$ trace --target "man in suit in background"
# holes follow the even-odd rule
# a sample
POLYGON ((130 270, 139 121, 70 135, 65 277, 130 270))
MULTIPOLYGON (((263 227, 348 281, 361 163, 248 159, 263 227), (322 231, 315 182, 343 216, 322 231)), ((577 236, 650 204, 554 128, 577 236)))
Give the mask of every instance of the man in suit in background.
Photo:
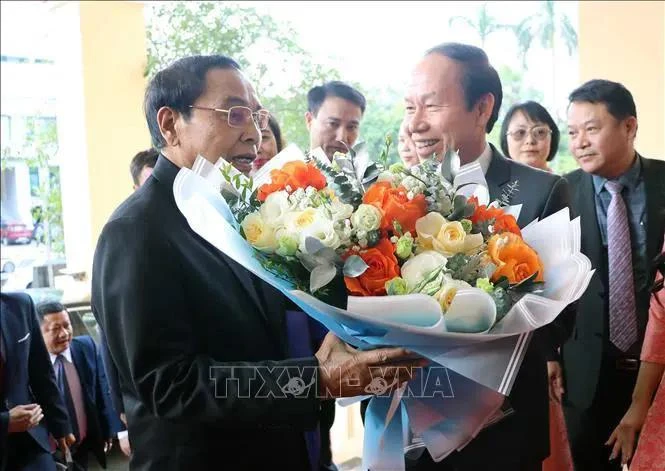
POLYGON ((106 467, 106 452, 110 450, 113 435, 116 431, 111 429, 118 421, 114 419, 109 390, 101 354, 92 337, 86 335, 73 338, 73 331, 69 315, 65 307, 57 302, 47 302, 37 306, 43 338, 47 348, 61 395, 66 405, 76 440, 72 448, 73 459, 78 469, 85 470, 88 466, 88 453, 92 452, 102 466, 106 467))
MULTIPOLYGON (((405 101, 408 130, 420 160, 428 159, 435 155, 440 158, 448 147, 458 149, 462 165, 477 161, 484 172, 492 200, 499 199, 509 183, 519 182, 519 191, 510 199, 510 204, 523 204, 518 222, 521 227, 536 219, 545 217, 569 206, 568 184, 561 177, 525 166, 504 157, 485 139, 497 120, 502 98, 502 86, 497 72, 490 64, 486 53, 477 47, 455 43, 447 43, 431 48, 415 67, 405 101)), ((568 307, 553 323, 535 331, 508 399, 515 413, 486 429, 460 451, 453 453, 440 463, 434 463, 426 451, 415 464, 409 463, 413 470, 541 470, 543 461, 549 454, 549 431, 548 376, 546 361, 556 359, 558 347, 570 333, 574 320, 574 309, 568 307)))
POLYGON ((580 301, 577 322, 573 335, 563 348, 563 364, 566 392, 563 403, 576 469, 620 470, 620 460, 609 462, 610 447, 604 446, 613 429, 629 406, 639 367, 639 358, 648 316, 649 298, 649 281, 655 276, 650 271, 650 262, 659 252, 665 225, 665 162, 645 158, 636 152, 634 144, 638 126, 635 102, 630 92, 621 84, 605 80, 591 80, 572 92, 569 97, 568 126, 571 150, 581 168, 565 176, 574 191, 574 204, 581 217, 582 229, 582 252, 588 256, 596 271, 588 289, 580 301))
POLYGON ((305 120, 310 136, 310 150, 320 147, 331 161, 336 151, 345 154, 355 144, 359 134, 360 125, 366 106, 366 99, 359 91, 349 85, 339 81, 333 81, 314 87, 308 92, 308 110, 305 114, 305 120))
POLYGON ((159 152, 153 148, 152 148, 138 152, 133 158, 130 163, 130 172, 133 182, 133 189, 136 190, 144 184, 151 174, 156 164, 159 152))
MULTIPOLYGON (((269 117, 237 63, 224 55, 185 57, 156 74, 146 89, 144 108, 154 147, 162 151, 150 179, 118 207, 102 230, 95 252, 92 285, 92 308, 107 340, 112 359, 116 364, 133 447, 130 466, 141 470, 220 469, 232 462, 240 469, 314 469, 305 446, 305 431, 314 429, 319 417, 320 398, 358 396, 371 381, 369 366, 404 361, 405 366, 422 365, 401 348, 357 352, 329 333, 315 355, 289 360, 284 315, 288 299, 215 248, 193 231, 175 203, 173 185, 181 168, 191 168, 199 154, 213 163, 222 156, 242 173, 250 170, 269 117), (295 382, 305 388, 285 388, 295 382)), ((385 368, 387 382, 404 379, 405 369, 385 368)))
POLYGON ((0 293, 0 471, 50 471, 55 470, 55 462, 51 454, 52 449, 49 440, 49 433, 56 438, 58 445, 63 451, 74 442, 65 406, 60 396, 47 351, 42 338, 33 302, 28 295, 21 293, 0 293))

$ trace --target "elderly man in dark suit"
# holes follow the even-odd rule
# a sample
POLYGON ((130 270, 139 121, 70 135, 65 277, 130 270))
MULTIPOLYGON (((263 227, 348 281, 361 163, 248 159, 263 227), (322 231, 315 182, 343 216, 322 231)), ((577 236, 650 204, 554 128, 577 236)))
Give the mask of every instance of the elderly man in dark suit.
MULTIPOLYGON (((181 59, 155 75, 147 89, 144 106, 153 144, 161 153, 151 177, 116 210, 102 231, 95 251, 92 286, 92 308, 107 340, 112 359, 117 367, 132 445, 131 469, 151 470, 210 469, 315 469, 306 452, 305 431, 315 429, 319 415, 320 397, 358 396, 371 381, 369 366, 404 361, 406 366, 423 364, 420 360, 409 360, 409 353, 399 348, 357 352, 329 333, 315 355, 289 360, 285 321, 286 298, 209 244, 191 229, 175 203, 173 185, 180 168, 191 168, 198 155, 215 162, 221 156, 242 172, 249 172, 269 116, 236 62, 226 56, 194 56, 181 59), (307 387, 294 389, 285 387, 296 382, 307 387)), ((384 370, 386 381, 401 380, 406 370, 388 367, 384 370)))
MULTIPOLYGON (((518 182, 519 190, 510 197, 510 204, 523 204, 518 223, 523 226, 535 219, 543 218, 570 205, 568 185, 561 177, 525 166, 504 157, 486 139, 497 119, 502 99, 502 87, 498 74, 490 64, 485 52, 474 46, 455 43, 446 43, 430 49, 415 67, 406 97, 406 116, 408 130, 420 160, 442 155, 448 147, 458 148, 462 165, 477 161, 485 174, 491 199, 500 199, 511 183, 518 182)), ((549 454, 548 387, 547 361, 557 359, 557 349, 570 333, 574 320, 574 309, 568 308, 553 323, 538 330, 534 333, 508 400, 516 413, 483 431, 461 451, 453 453, 440 463, 434 463, 427 451, 414 463, 407 463, 410 468, 420 470, 436 469, 447 470, 541 470, 543 461, 549 454)))
POLYGON ((629 90, 619 83, 603 80, 591 80, 572 92, 568 112, 568 129, 571 150, 581 168, 566 176, 574 191, 574 204, 582 219, 582 250, 590 259, 596 271, 588 289, 580 301, 577 322, 573 335, 563 348, 563 363, 566 391, 564 407, 576 469, 617 470, 621 467, 620 459, 609 463, 610 448, 604 445, 630 403, 639 367, 639 358, 648 316, 649 298, 649 281, 655 278, 649 264, 659 252, 665 226, 665 162, 645 158, 635 151, 634 143, 638 126, 635 102, 629 90))
POLYGON ((73 337, 73 330, 69 314, 64 306, 57 302, 48 302, 37 305, 37 310, 40 320, 41 330, 55 374, 59 390, 67 408, 76 442, 72 447, 73 458, 77 469, 84 470, 88 468, 88 454, 92 452, 102 466, 106 466, 106 452, 110 449, 113 437, 119 427, 119 421, 112 410, 110 394, 100 350, 89 335, 73 337))
POLYGON ((47 351, 39 329, 39 325, 32 300, 28 295, 20 293, 0 293, 0 471, 51 471, 56 469, 48 434, 57 439, 59 447, 64 451, 74 440, 69 423, 66 409, 60 396, 47 351))

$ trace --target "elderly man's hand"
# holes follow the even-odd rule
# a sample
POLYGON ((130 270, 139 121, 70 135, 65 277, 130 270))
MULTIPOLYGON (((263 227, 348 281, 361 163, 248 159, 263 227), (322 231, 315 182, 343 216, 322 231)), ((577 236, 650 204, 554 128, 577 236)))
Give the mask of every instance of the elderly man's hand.
POLYGON ((38 425, 41 420, 43 419, 44 415, 39 404, 27 404, 23 405, 18 405, 9 410, 9 416, 8 433, 15 433, 24 432, 38 425))
POLYGON ((319 362, 319 391, 322 396, 327 398, 352 397, 377 392, 382 394, 387 390, 386 386, 391 388, 412 379, 418 368, 426 365, 429 361, 417 356, 403 348, 384 348, 368 351, 358 351, 342 341, 332 333, 328 333, 319 349, 315 355, 319 362))

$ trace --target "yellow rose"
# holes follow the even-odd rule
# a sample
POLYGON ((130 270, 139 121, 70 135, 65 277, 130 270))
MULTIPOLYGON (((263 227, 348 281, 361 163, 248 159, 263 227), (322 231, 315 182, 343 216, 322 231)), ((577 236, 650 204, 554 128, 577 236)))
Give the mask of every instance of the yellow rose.
POLYGON ((467 234, 462 224, 458 221, 448 222, 440 213, 432 212, 417 220, 416 225, 416 230, 418 237, 418 245, 421 250, 434 250, 448 257, 452 256, 458 253, 470 254, 477 251, 483 243, 483 239, 482 234, 467 234))
POLYGON ((245 217, 241 224, 246 239, 252 246, 261 251, 268 253, 273 253, 276 249, 278 245, 275 233, 274 228, 266 223, 261 216, 259 212, 254 212, 245 217))
POLYGON ((469 284, 461 280, 457 280, 448 278, 443 283, 442 288, 435 294, 435 298, 439 303, 444 313, 448 311, 459 289, 468 288, 472 287, 469 284))

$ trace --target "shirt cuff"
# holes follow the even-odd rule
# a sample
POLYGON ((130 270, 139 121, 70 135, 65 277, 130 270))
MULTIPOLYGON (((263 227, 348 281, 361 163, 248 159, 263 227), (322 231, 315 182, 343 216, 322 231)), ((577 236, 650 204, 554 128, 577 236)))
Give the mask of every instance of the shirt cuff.
POLYGON ((126 430, 122 431, 119 431, 117 434, 118 441, 119 440, 124 439, 128 437, 128 431, 126 430))

